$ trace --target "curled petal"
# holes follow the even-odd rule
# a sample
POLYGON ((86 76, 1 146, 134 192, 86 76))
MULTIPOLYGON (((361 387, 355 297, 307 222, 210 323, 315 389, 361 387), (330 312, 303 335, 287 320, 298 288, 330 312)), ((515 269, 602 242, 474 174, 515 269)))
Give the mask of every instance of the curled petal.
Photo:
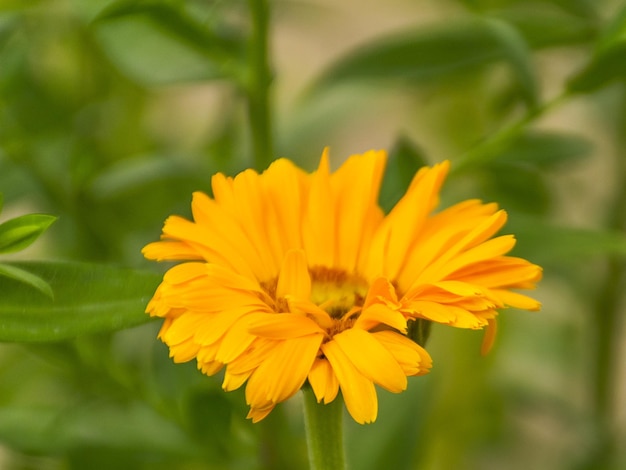
POLYGON ((322 350, 331 365, 339 383, 346 406, 350 414, 357 423, 363 424, 372 422, 376 420, 378 409, 377 396, 373 382, 365 377, 358 371, 349 358, 334 340, 322 345, 322 350))
POLYGON ((406 375, 388 350, 369 333, 363 330, 353 328, 334 336, 333 340, 341 349, 360 373, 373 382, 394 393, 398 393, 406 389, 407 383, 406 375))
POLYGON ((254 408, 259 407, 264 408, 267 402, 276 403, 285 400, 294 394, 302 387, 313 364, 322 341, 322 334, 317 334, 294 339, 279 341, 265 359, 252 374, 246 387, 246 400, 254 408))
POLYGON ((310 384, 317 399, 318 403, 322 402, 326 404, 332 402, 337 396, 339 389, 339 384, 336 376, 328 360, 324 358, 316 358, 316 359, 309 373, 308 378, 310 384))

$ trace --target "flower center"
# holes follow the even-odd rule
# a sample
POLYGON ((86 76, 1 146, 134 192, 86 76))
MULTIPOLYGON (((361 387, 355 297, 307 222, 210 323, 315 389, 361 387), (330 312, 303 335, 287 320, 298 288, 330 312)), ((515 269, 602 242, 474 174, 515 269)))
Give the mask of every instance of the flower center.
POLYGON ((363 305, 368 289, 368 285, 366 281, 357 275, 351 274, 344 271, 318 266, 310 269, 311 283, 311 301, 325 310, 332 317, 336 319, 340 319, 354 307, 359 307, 363 305))

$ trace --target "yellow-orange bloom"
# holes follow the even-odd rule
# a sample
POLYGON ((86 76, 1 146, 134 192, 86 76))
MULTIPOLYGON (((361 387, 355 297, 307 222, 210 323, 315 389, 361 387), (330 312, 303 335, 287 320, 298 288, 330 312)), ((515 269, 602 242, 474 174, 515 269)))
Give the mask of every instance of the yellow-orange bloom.
POLYGON ((541 269, 523 259, 505 256, 516 242, 508 235, 491 238, 505 224, 506 214, 494 205, 470 199, 433 215, 449 165, 447 161, 418 171, 404 196, 386 216, 376 202, 387 155, 380 150, 349 157, 337 171, 331 173, 326 151, 316 172, 309 175, 285 159, 276 160, 262 175, 250 169, 232 178, 217 173, 212 180, 213 198, 194 192, 192 203, 193 222, 174 215, 166 219, 161 241, 147 245, 142 252, 149 259, 186 261, 168 270, 146 310, 150 315, 165 318, 159 337, 170 347, 170 354, 177 363, 196 359, 200 370, 211 376, 225 367, 223 388, 230 392, 246 383, 246 397, 253 422, 262 419, 280 402, 292 396, 308 381, 319 402, 330 403, 341 390, 347 409, 358 423, 373 422, 377 414, 376 384, 397 394, 407 388, 407 377, 427 373, 432 363, 427 352, 406 336, 407 322, 419 318, 464 328, 488 328, 487 343, 493 337, 497 309, 509 306, 536 311, 539 302, 510 290, 532 288, 541 276, 541 269))

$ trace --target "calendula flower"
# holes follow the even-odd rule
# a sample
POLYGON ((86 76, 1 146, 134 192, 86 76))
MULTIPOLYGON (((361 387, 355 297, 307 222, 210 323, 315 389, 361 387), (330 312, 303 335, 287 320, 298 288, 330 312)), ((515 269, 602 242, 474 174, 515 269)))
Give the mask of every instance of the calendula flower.
POLYGON ((403 198, 386 216, 376 202, 387 157, 384 151, 372 151, 348 158, 336 172, 330 172, 327 151, 322 156, 318 170, 309 175, 284 158, 275 161, 263 174, 247 170, 232 178, 217 173, 212 179, 213 198, 198 192, 192 196, 192 221, 173 215, 164 223, 162 240, 145 246, 143 254, 151 260, 186 261, 169 269, 146 310, 150 315, 165 318, 159 336, 168 346, 175 363, 196 359, 200 370, 210 376, 225 368, 223 386, 228 392, 246 384, 246 398, 253 421, 261 420, 279 403, 294 395, 308 381, 318 402, 330 403, 341 390, 348 411, 359 424, 375 421, 377 414, 376 384, 394 393, 407 388, 407 377, 424 374, 432 365, 427 351, 406 336, 408 322, 421 318, 458 327, 477 329, 488 326, 487 343, 493 338, 497 309, 509 306, 536 311, 540 303, 511 289, 531 289, 541 276, 541 269, 523 259, 505 256, 516 242, 510 234, 492 238, 505 222, 506 214, 496 206, 471 199, 434 214, 439 192, 449 168, 448 161, 417 172, 403 198))

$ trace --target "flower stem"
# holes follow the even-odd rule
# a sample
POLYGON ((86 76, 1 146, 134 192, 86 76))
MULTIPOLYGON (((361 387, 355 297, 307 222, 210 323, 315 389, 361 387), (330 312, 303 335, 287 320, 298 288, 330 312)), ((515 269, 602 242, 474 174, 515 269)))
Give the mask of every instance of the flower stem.
POLYGON ((252 24, 252 29, 249 41, 249 58, 250 73, 247 86, 248 112, 254 161, 254 166, 259 170, 266 168, 273 158, 273 143, 270 101, 270 87, 272 79, 269 61, 269 28, 270 10, 268 0, 248 0, 252 24))
POLYGON ((432 323, 431 321, 423 319, 417 319, 408 323, 408 329, 407 336, 420 346, 425 347, 427 341, 430 335, 432 323))
MULTIPOLYGON (((595 312, 592 331, 593 339, 591 352, 594 359, 594 376, 592 381, 595 417, 598 437, 597 447, 589 460, 588 468, 612 468, 614 455, 619 446, 614 434, 617 373, 619 345, 623 319, 621 308, 623 304, 626 281, 626 262, 623 257, 611 256, 606 261, 606 273, 595 302, 595 312)), ((616 160, 615 175, 615 191, 612 204, 609 208, 607 225, 610 230, 622 233, 626 228, 626 155, 620 154, 616 160)), ((626 87, 622 85, 621 115, 617 134, 618 148, 624 148, 625 139, 623 131, 626 126, 626 87)))
POLYGON ((343 444, 343 402, 340 395, 329 404, 318 403, 311 387, 307 386, 303 388, 306 432, 310 466, 310 470, 340 470, 345 469, 345 456, 343 444))

